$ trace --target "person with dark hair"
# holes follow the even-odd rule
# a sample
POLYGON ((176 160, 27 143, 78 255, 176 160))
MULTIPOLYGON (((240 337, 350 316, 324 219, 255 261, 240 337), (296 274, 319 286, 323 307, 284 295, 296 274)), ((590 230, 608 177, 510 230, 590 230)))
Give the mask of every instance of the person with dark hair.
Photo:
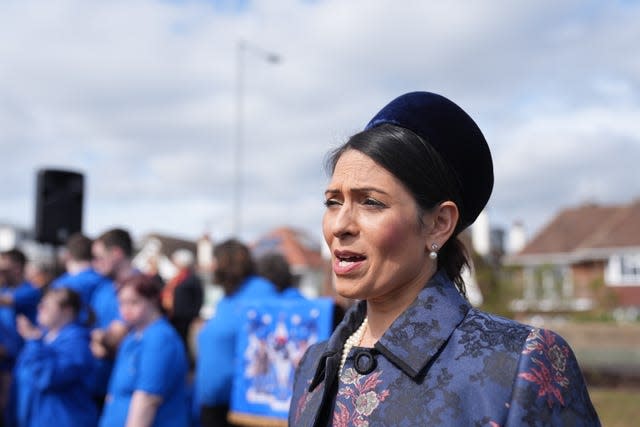
POLYGON ((275 285, 280 297, 297 299, 304 298, 297 287, 289 264, 285 256, 277 252, 272 252, 261 256, 257 261, 257 273, 268 280, 275 285))
POLYGON ((136 273, 131 263, 132 253, 132 240, 130 235, 126 230, 117 228, 106 231, 94 240, 92 245, 93 265, 95 270, 110 280, 101 284, 95 291, 92 300, 92 306, 96 314, 96 321, 99 328, 109 327, 113 321, 119 318, 118 304, 116 294, 119 283, 136 273))
POLYGON ((0 252, 0 331, 2 335, 0 339, 0 414, 4 413, 9 397, 9 387, 11 383, 12 371, 16 358, 22 346, 23 342, 16 329, 16 315, 25 315, 32 322, 36 322, 37 308, 43 292, 25 279, 25 271, 27 259, 23 252, 17 249, 0 252))
POLYGON ((88 391, 85 380, 92 367, 92 359, 89 347, 89 333, 87 327, 77 321, 83 304, 80 296, 73 290, 65 288, 47 290, 38 308, 38 326, 33 325, 23 314, 18 317, 18 330, 26 343, 17 360, 14 373, 15 423, 16 427, 36 427, 54 424, 61 427, 92 426, 97 425, 98 415, 97 408, 88 391))
POLYGON ((91 333, 91 349, 96 359, 95 369, 93 373, 93 388, 92 392, 97 402, 101 405, 105 396, 114 357, 122 340, 128 332, 128 327, 120 316, 117 295, 117 290, 122 282, 130 277, 139 273, 132 267, 131 260, 133 253, 133 246, 132 239, 128 231, 120 228, 114 228, 103 233, 94 240, 92 246, 93 266, 96 271, 107 279, 101 282, 96 288, 92 296, 91 305, 96 317, 96 327, 91 333))
POLYGON ((340 295, 358 300, 327 342, 311 346, 300 363, 296 376, 289 420, 290 426, 417 425, 554 425, 597 426, 599 422, 576 359, 568 344, 557 334, 483 312, 471 306, 466 299, 461 272, 468 258, 457 236, 473 222, 487 204, 493 185, 493 166, 489 148, 478 126, 459 106, 443 96, 427 92, 413 92, 398 97, 378 112, 365 128, 332 153, 328 163, 332 178, 325 192, 326 209, 323 220, 323 234, 330 249, 336 289, 340 295))
POLYGON ((171 323, 176 329, 181 337, 191 358, 189 342, 188 338, 190 329, 193 322, 199 315, 203 303, 204 295, 201 281, 194 267, 195 261, 193 253, 186 249, 178 249, 172 254, 171 259, 173 263, 177 268, 177 272, 173 278, 167 282, 162 291, 162 304, 168 316, 171 323))
POLYGON ((109 280, 94 269, 92 265, 92 240, 88 237, 80 233, 74 233, 68 238, 65 246, 64 263, 66 271, 52 282, 50 286, 54 288, 68 287, 76 291, 81 297, 84 303, 88 305, 91 303, 94 292, 102 283, 109 280))
POLYGON ((153 276, 139 274, 128 277, 121 282, 118 292, 119 305, 122 317, 131 330, 120 346, 110 381, 103 413, 99 422, 100 427, 120 427, 124 426, 149 427, 185 427, 189 425, 189 410, 186 391, 188 365, 186 353, 180 338, 174 329, 163 316, 160 304, 161 283, 153 276))
POLYGON ((27 259, 23 252, 17 249, 12 249, 0 253, 0 306, 10 307, 14 309, 16 314, 23 314, 28 317, 30 321, 35 322, 37 314, 37 306, 42 296, 42 291, 26 281, 25 274, 27 259))
POLYGON ((111 279, 117 282, 128 278, 132 273, 131 259, 133 255, 133 243, 132 238, 128 231, 120 228, 114 228, 104 232, 93 241, 92 252, 94 267, 98 272, 111 279))
POLYGON ((227 419, 234 371, 236 340, 243 323, 242 303, 256 299, 275 297, 277 293, 272 283, 256 274, 255 264, 248 247, 238 240, 230 239, 214 247, 216 266, 214 273, 216 283, 224 289, 226 295, 217 304, 214 316, 206 322, 197 337, 197 354, 195 376, 195 405, 200 414, 201 427, 229 425, 227 419))

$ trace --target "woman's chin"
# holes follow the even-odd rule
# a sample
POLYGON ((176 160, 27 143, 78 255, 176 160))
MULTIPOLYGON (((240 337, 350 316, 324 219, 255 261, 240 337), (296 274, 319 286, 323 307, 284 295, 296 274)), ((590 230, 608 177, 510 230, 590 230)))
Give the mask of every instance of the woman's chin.
POLYGON ((352 282, 345 282, 337 281, 335 285, 336 292, 342 297, 345 298, 359 300, 366 299, 366 296, 361 287, 356 284, 352 282))

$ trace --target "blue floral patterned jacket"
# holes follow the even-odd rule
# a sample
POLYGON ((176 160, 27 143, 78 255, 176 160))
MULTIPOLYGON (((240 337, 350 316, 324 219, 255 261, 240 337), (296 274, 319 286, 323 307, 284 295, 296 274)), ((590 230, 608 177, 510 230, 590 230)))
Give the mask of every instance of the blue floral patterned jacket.
POLYGON ((372 349, 353 348, 338 379, 338 371, 344 342, 361 323, 366 313, 366 304, 361 302, 351 309, 328 341, 314 345, 306 353, 297 370, 289 419, 290 426, 488 426, 599 426, 600 422, 590 400, 578 363, 568 344, 558 335, 550 331, 531 327, 472 308, 443 272, 433 277, 408 309, 398 317, 372 349))

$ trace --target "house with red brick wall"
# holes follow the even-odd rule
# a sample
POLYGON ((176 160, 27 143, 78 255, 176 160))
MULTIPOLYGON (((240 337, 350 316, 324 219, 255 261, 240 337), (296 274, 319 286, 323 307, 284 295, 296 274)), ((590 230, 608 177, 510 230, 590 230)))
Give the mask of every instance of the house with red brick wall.
POLYGON ((521 297, 513 302, 512 309, 516 312, 569 312, 622 307, 640 307, 640 198, 628 204, 612 205, 587 204, 562 210, 518 252, 505 258, 505 265, 513 267, 515 283, 521 287, 521 297))

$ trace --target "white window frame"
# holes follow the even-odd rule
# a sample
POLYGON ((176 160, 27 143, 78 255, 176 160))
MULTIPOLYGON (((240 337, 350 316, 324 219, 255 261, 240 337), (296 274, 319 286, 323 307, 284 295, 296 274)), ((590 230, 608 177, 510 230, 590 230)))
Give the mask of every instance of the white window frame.
POLYGON ((609 259, 605 268, 605 281, 608 286, 636 286, 640 285, 640 252, 635 253, 619 254, 612 255, 609 259))

